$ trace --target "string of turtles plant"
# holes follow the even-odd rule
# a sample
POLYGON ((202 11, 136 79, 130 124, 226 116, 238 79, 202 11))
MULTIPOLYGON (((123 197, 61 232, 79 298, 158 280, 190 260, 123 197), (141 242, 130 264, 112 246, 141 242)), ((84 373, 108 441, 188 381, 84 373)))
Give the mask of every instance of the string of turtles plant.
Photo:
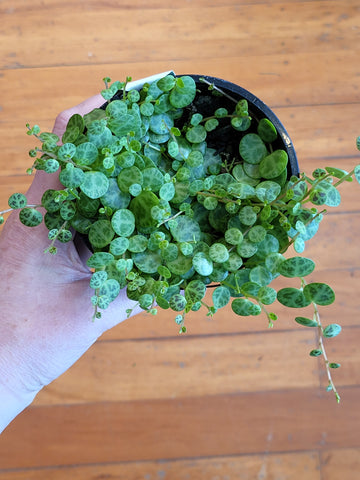
MULTIPOLYGON (((39 127, 27 125, 27 133, 37 138, 42 145, 29 151, 34 163, 27 173, 39 170, 58 175, 63 188, 46 190, 37 205, 29 205, 23 193, 10 195, 8 211, 19 210, 20 221, 30 228, 44 222, 48 230, 49 244, 46 252, 56 255, 58 242, 68 242, 80 234, 93 252, 87 263, 92 271, 90 285, 93 290, 94 319, 99 319, 101 314, 126 286, 128 295, 145 311, 156 314, 158 307, 172 310, 181 333, 186 331, 185 315, 204 307, 210 317, 230 302, 233 311, 240 316, 265 314, 271 328, 278 316, 268 308, 277 300, 289 308, 313 307, 312 318, 295 316, 296 323, 318 329, 318 346, 309 353, 314 357, 323 356, 328 379, 328 387, 340 401, 330 370, 341 366, 328 360, 323 340, 338 335, 342 329, 339 324, 322 325, 318 307, 333 304, 335 297, 333 289, 325 283, 309 282, 305 279, 315 270, 314 261, 301 255, 307 241, 315 235, 327 207, 337 207, 341 201, 338 186, 355 178, 360 182, 360 165, 349 172, 333 167, 317 168, 312 175, 288 176, 288 157, 286 151, 273 146, 279 134, 267 118, 253 118, 246 99, 232 99, 232 108, 218 107, 206 117, 193 105, 198 92, 193 77, 169 75, 151 84, 145 84, 140 91, 127 89, 128 77, 124 83, 104 78, 106 88, 101 92, 106 102, 103 107, 83 116, 76 114, 71 117, 61 140, 53 133, 41 131, 39 127), (237 141, 236 152, 218 151, 209 140, 214 133, 220 138, 230 130, 237 141), (288 286, 277 291, 269 285, 279 276, 300 279, 298 288, 288 286), (208 286, 213 287, 210 305, 204 298, 208 286), (284 255, 291 245, 297 254, 287 259, 284 255)), ((207 88, 217 98, 230 100, 226 94, 210 83, 207 88)), ((356 145, 360 151, 360 136, 356 145)))

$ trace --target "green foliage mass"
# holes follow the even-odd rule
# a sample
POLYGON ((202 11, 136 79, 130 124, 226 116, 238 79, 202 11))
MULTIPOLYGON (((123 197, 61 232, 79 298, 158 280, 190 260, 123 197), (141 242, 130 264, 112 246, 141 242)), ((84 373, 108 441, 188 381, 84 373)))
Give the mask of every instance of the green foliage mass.
POLYGON ((192 77, 169 75, 152 84, 145 84, 140 91, 127 89, 127 82, 113 82, 106 78, 102 94, 107 103, 82 117, 79 113, 72 116, 61 139, 55 135, 27 125, 29 135, 35 136, 43 144, 28 153, 35 160, 29 174, 35 169, 58 175, 63 188, 45 191, 38 205, 28 205, 25 195, 16 193, 9 198, 9 208, 20 210, 20 221, 26 226, 35 227, 44 220, 39 208, 46 210, 44 219, 51 242, 47 251, 55 255, 57 242, 72 241, 72 231, 81 236, 93 252, 87 264, 94 271, 89 285, 94 291, 91 301, 94 306, 94 318, 98 318, 125 286, 129 297, 148 312, 155 314, 157 307, 173 310, 180 332, 186 332, 185 317, 203 306, 211 316, 230 303, 233 312, 239 316, 266 315, 270 327, 278 317, 267 308, 277 300, 291 309, 313 305, 313 319, 297 315, 296 322, 300 325, 319 328, 319 346, 310 352, 311 356, 324 355, 330 388, 339 397, 329 372, 340 365, 327 360, 323 339, 337 335, 341 329, 339 325, 322 326, 317 305, 330 305, 336 296, 328 284, 306 282, 305 277, 314 272, 315 262, 301 256, 306 244, 316 233, 327 207, 339 206, 341 199, 338 187, 345 181, 360 180, 360 165, 350 172, 335 168, 317 169, 310 175, 293 176, 290 171, 287 151, 274 126, 268 118, 256 118, 245 98, 229 99, 228 95, 203 79, 201 90, 192 77), (277 291, 269 285, 280 276, 299 279, 299 288, 290 286, 277 291), (206 288, 214 287, 210 305, 204 302, 206 288), (207 108, 202 111, 200 99, 205 90, 208 100, 207 108), (289 259, 283 256, 291 245, 297 254, 289 259))

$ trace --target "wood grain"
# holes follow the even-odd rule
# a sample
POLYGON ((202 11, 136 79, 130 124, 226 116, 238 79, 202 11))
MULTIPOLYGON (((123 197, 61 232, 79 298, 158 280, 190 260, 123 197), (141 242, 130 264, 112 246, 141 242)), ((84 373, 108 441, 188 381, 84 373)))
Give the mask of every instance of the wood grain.
MULTIPOLYGON (((307 356, 316 341, 316 332, 294 323, 295 313, 275 304, 279 318, 273 330, 268 330, 265 316, 239 320, 228 307, 211 320, 202 310, 188 319, 188 335, 181 337, 169 311, 160 311, 156 317, 141 314, 105 333, 73 368, 43 390, 32 406, 22 413, 0 436, 0 480, 102 480, 106 479, 129 480, 266 480, 354 480, 359 469, 360 435, 359 280, 360 276, 359 249, 360 222, 359 187, 355 182, 342 189, 342 204, 326 216, 316 237, 307 244, 306 255, 316 260, 317 270, 308 280, 329 282, 336 292, 336 303, 320 310, 324 324, 339 323, 344 327, 341 335, 326 342, 329 357, 343 366, 333 374, 343 399, 339 406, 325 389, 326 380, 321 360, 307 356)), ((358 0, 196 0, 170 3, 163 0, 80 0, 76 2, 52 0, 3 0, 0 4, 0 207, 6 207, 9 195, 15 191, 25 192, 32 179, 24 173, 31 161, 27 153, 35 142, 25 134, 25 123, 38 124, 45 130, 51 130, 57 114, 101 90, 103 76, 121 80, 130 75, 135 79, 172 69, 177 73, 200 73, 227 79, 251 91, 273 109, 286 128, 295 145, 301 170, 310 174, 315 167, 333 165, 350 171, 360 161, 354 139, 359 135, 360 75, 359 61, 360 27, 360 8, 358 0)), ((276 280, 278 287, 286 285, 280 278, 276 280)), ((301 314, 312 315, 307 308, 301 314)))
POLYGON ((360 448, 360 438, 355 427, 360 424, 358 402, 360 391, 356 386, 347 389, 341 408, 326 393, 321 393, 315 389, 297 389, 235 395, 223 395, 130 402, 105 402, 82 405, 32 407, 20 415, 0 438, 0 463, 3 469, 105 463, 115 461, 141 461, 158 459, 161 451, 161 459, 208 457, 266 452, 272 453, 320 451, 346 444, 354 448, 360 448), (313 413, 308 415, 308 408, 313 413), (21 457, 16 453, 21 450, 21 457))
POLYGON ((130 62, 133 58, 146 56, 145 43, 153 61, 162 60, 170 50, 175 58, 229 58, 238 56, 239 43, 248 56, 257 55, 259 42, 264 55, 279 55, 294 52, 307 52, 310 48, 313 53, 327 51, 332 52, 345 50, 347 45, 345 33, 359 24, 360 16, 357 2, 348 2, 341 15, 335 2, 323 2, 259 4, 249 5, 216 5, 205 9, 203 5, 182 3, 181 8, 165 7, 128 9, 116 3, 100 2, 77 2, 68 9, 60 2, 49 2, 41 5, 42 12, 33 4, 18 8, 17 15, 26 15, 28 21, 19 28, 17 16, 7 10, 2 17, 2 34, 15 46, 23 37, 32 38, 20 51, 12 50, 8 51, 7 44, 0 48, 0 65, 4 68, 31 68, 45 66, 63 66, 64 62, 58 59, 67 59, 66 65, 83 65, 89 62, 107 64, 119 55, 122 62, 130 62), (106 50, 102 47, 97 34, 99 24, 106 25, 107 35, 117 41, 108 43, 106 50), (72 19, 75 15, 81 17, 82 29, 75 28, 72 19), (50 30, 47 23, 38 22, 43 14, 52 18, 50 30), (34 25, 38 25, 36 35, 32 37, 34 25), (302 30, 302 36, 293 34, 302 30), (57 34, 58 30, 62 32, 61 38, 57 34))
POLYGON ((62 480, 67 477, 76 480, 100 480, 107 479, 126 480, 155 479, 168 478, 172 480, 182 480, 225 479, 252 480, 256 478, 281 478, 285 480, 293 478, 294 470, 298 475, 310 480, 321 480, 318 455, 313 453, 297 453, 271 454, 266 452, 259 455, 225 456, 171 460, 115 463, 111 465, 105 464, 56 468, 34 469, 27 469, 20 471, 8 471, 0 475, 0 480, 62 480))

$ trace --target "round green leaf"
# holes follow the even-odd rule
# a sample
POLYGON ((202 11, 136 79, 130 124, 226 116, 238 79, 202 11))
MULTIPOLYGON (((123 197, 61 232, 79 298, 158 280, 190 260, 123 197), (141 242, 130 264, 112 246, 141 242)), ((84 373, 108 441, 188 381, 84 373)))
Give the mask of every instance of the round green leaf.
POLYGON ((93 273, 91 278, 90 281, 90 286, 92 289, 96 289, 100 288, 107 279, 108 275, 106 271, 105 270, 101 270, 93 273))
POLYGON ((271 283, 273 279, 273 275, 262 265, 258 265, 250 270, 250 280, 262 286, 265 286, 271 283))
POLYGON ((163 185, 164 183, 164 176, 158 168, 154 167, 149 167, 151 168, 145 168, 142 172, 143 177, 143 181, 142 185, 144 189, 149 189, 154 192, 158 192, 163 185))
POLYGON ((149 294, 142 294, 139 298, 139 303, 140 307, 146 310, 147 309, 151 307, 153 303, 153 295, 149 294))
MULTIPOLYGON (((175 254, 175 249, 171 247, 168 251, 166 248, 162 254, 167 262, 167 267, 173 274, 178 275, 185 275, 192 267, 192 258, 184 256, 182 253, 178 253, 177 247, 176 249, 177 257, 173 258, 175 254), (167 259, 167 255, 169 255, 169 259, 167 259)), ((177 246, 172 244, 174 248, 177 246)))
POLYGON ((98 150, 96 146, 92 143, 90 142, 84 142, 76 147, 76 151, 74 156, 73 159, 77 164, 82 165, 89 165, 93 164, 96 160, 98 156, 98 150))
POLYGON ((328 285, 324 283, 310 283, 304 287, 304 294, 308 300, 317 304, 323 306, 329 305, 333 303, 335 299, 335 293, 332 288, 328 285))
POLYGON ((197 125, 187 130, 186 135, 186 139, 191 143, 197 144, 202 142, 206 140, 207 132, 204 126, 200 125, 197 125))
POLYGON ((324 181, 319 184, 317 188, 326 193, 326 198, 324 204, 331 207, 336 207, 340 205, 341 201, 341 197, 340 193, 335 186, 326 181, 324 181))
POLYGON ((131 195, 130 194, 119 189, 118 184, 116 178, 109 178, 109 187, 107 191, 104 195, 100 197, 101 202, 103 206, 111 208, 113 211, 116 210, 128 207, 131 199, 131 195))
POLYGON ((127 110, 128 110, 126 102, 123 100, 115 100, 113 101, 112 101, 107 105, 106 110, 107 115, 113 119, 120 118, 126 114, 127 114, 127 110))
POLYGON ((245 161, 250 164, 259 164, 263 158, 268 154, 267 149, 264 143, 258 135, 253 133, 251 133, 244 136, 241 140, 239 146, 239 150, 240 154, 245 161))
POLYGON ((243 240, 243 235, 241 231, 236 227, 232 227, 225 231, 225 241, 231 245, 236 245, 240 244, 243 240))
POLYGON ((167 134, 168 134, 171 129, 174 125, 174 122, 172 117, 166 113, 159 113, 161 114, 156 114, 151 117, 150 120, 149 127, 152 132, 160 135, 167 134))
POLYGON ((203 276, 208 276, 212 273, 213 269, 213 263, 211 259, 205 253, 201 252, 197 252, 194 256, 192 260, 192 264, 196 272, 203 276))
POLYGON ((247 116, 245 117, 233 117, 231 120, 231 124, 234 129, 238 131, 245 131, 250 127, 251 123, 251 118, 247 116))
POLYGON ((110 244, 110 251, 113 255, 117 256, 121 256, 125 253, 129 246, 129 239, 126 237, 121 237, 121 236, 112 240, 110 244))
POLYGON ((231 306, 231 307, 235 314, 242 316, 259 315, 261 312, 261 307, 258 305, 253 303, 251 300, 243 298, 237 298, 232 301, 231 306))
POLYGON ((80 186, 85 180, 85 175, 83 171, 79 168, 77 168, 70 164, 68 164, 65 169, 62 170, 59 175, 60 182, 66 187, 69 188, 75 188, 80 186))
POLYGON ((26 207, 27 203, 27 199, 25 195, 21 193, 13 193, 9 198, 8 203, 9 207, 13 209, 17 209, 26 207))
POLYGON ((89 230, 88 237, 91 244, 96 248, 103 248, 108 245, 109 245, 113 238, 115 234, 113 229, 109 220, 101 219, 93 223, 89 230))
POLYGON ((277 294, 276 290, 270 287, 266 286, 263 286, 259 289, 258 294, 258 298, 260 302, 266 305, 269 305, 276 301, 277 296, 277 294))
POLYGON ((194 247, 193 249, 193 244, 186 242, 182 242, 179 244, 179 248, 182 254, 186 256, 192 255, 193 253, 194 247))
POLYGON ((225 245, 224 245, 220 243, 216 243, 212 244, 209 250, 209 256, 214 262, 218 263, 222 263, 227 261, 229 257, 229 253, 228 250, 225 245))
POLYGON ((253 227, 248 231, 248 238, 251 242, 255 243, 259 243, 263 241, 265 238, 267 233, 265 228, 260 225, 257 225, 253 227))
POLYGON ((104 309, 108 308, 109 304, 110 304, 111 300, 107 295, 104 295, 97 297, 97 304, 99 308, 104 309))
POLYGON ((240 288, 241 294, 247 297, 257 297, 260 289, 260 284, 250 281, 243 283, 240 288))
POLYGON ((105 252, 95 252, 87 261, 87 265, 91 268, 100 268, 108 265, 114 261, 114 257, 111 253, 105 252))
POLYGON ((259 121, 257 128, 257 131, 259 135, 264 142, 270 143, 276 140, 277 136, 277 132, 275 127, 269 119, 265 118, 264 118, 259 121))
POLYGON ((310 259, 302 257, 293 257, 283 261, 278 267, 278 272, 282 275, 289 278, 296 277, 302 277, 306 276, 310 274, 314 271, 315 267, 315 263, 310 259))
POLYGON ((176 80, 174 76, 172 75, 168 75, 164 77, 157 81, 157 87, 164 92, 168 92, 169 91, 175 86, 176 80))
POLYGON ((146 117, 150 117, 153 115, 154 111, 154 106, 152 103, 148 102, 146 103, 142 103, 140 106, 140 111, 142 115, 146 117))
POLYGON ((157 273, 158 268, 162 263, 162 259, 159 253, 146 250, 145 252, 135 253, 131 256, 136 266, 141 272, 149 274, 157 273))
POLYGON ((65 220, 69 220, 73 218, 75 216, 76 212, 76 208, 75 204, 71 201, 66 201, 61 205, 60 212, 61 217, 65 220))
POLYGON ((44 170, 45 172, 50 174, 53 173, 57 172, 60 166, 59 162, 55 159, 51 158, 49 159, 47 159, 45 163, 44 170))
POLYGON ((257 215, 252 206, 244 206, 240 211, 238 215, 241 222, 245 225, 250 226, 254 224, 257 220, 257 215))
POLYGON ((204 207, 208 210, 215 210, 218 204, 218 200, 216 198, 212 197, 205 197, 203 204, 204 207))
POLYGON ((277 177, 283 173, 287 166, 288 161, 288 157, 287 153, 283 150, 277 150, 272 153, 261 160, 259 168, 259 171, 262 177, 266 179, 272 179, 277 177))
POLYGON ((135 253, 139 253, 145 251, 147 247, 148 243, 148 239, 143 235, 135 235, 129 238, 129 243, 128 250, 131 252, 135 253))
POLYGON ((216 309, 222 308, 228 304, 230 300, 230 293, 229 289, 223 286, 218 286, 220 287, 215 288, 212 295, 212 298, 214 306, 216 309))
POLYGON ((224 267, 230 272, 234 272, 240 269, 243 264, 243 260, 240 255, 233 251, 232 250, 229 254, 229 259, 224 263, 224 267))
POLYGON ((161 187, 159 191, 159 194, 160 198, 167 201, 171 201, 175 194, 175 189, 173 181, 168 183, 164 183, 161 187))
POLYGON ((37 210, 34 208, 26 207, 21 210, 20 209, 19 218, 22 224, 29 227, 34 227, 38 225, 42 222, 43 218, 42 214, 37 210))
POLYGON ((255 190, 256 196, 263 202, 267 201, 266 202, 270 203, 276 200, 279 195, 281 191, 281 186, 276 182, 269 180, 261 182, 256 186, 255 190))
POLYGON ((324 328, 323 333, 324 337, 329 338, 335 337, 336 336, 340 333, 342 329, 340 325, 336 324, 331 324, 324 328))
MULTIPOLYGON (((78 129, 80 133, 82 133, 84 129, 84 121, 83 117, 79 114, 73 114, 68 121, 66 129, 73 129, 77 128, 78 129)), ((59 140, 54 139, 54 141, 56 141, 57 142, 59 140)))
POLYGON ((185 298, 180 294, 173 294, 169 300, 169 304, 171 309, 175 311, 183 311, 186 306, 187 302, 185 298))
POLYGON ((148 233, 147 231, 157 225, 158 222, 153 218, 151 214, 152 208, 159 205, 159 200, 157 196, 152 192, 148 191, 142 191, 139 195, 132 199, 129 208, 133 213, 135 217, 136 221, 136 226, 139 231, 144 233, 148 233))
POLYGON ((120 236, 125 237, 129 237, 133 232, 135 228, 135 216, 130 210, 126 209, 118 209, 114 214, 111 220, 111 224, 114 231, 120 236))
POLYGON ((160 275, 166 279, 169 279, 171 277, 171 273, 169 269, 166 267, 162 265, 160 265, 157 270, 157 271, 159 274, 160 275))
POLYGON ((282 254, 273 252, 275 253, 270 253, 266 256, 265 261, 265 265, 268 270, 273 274, 278 273, 279 267, 281 263, 285 260, 285 258, 282 254))
POLYGON ((199 224, 193 219, 184 215, 181 215, 175 219, 170 225, 170 231, 174 239, 178 242, 195 242, 200 241, 200 236, 201 232, 199 224))
POLYGON ((75 155, 76 151, 76 147, 74 144, 70 143, 65 143, 59 148, 58 153, 58 158, 61 160, 68 160, 72 158, 75 155))
POLYGON ((183 108, 188 105, 194 100, 196 93, 196 84, 192 77, 188 76, 183 76, 176 79, 176 83, 173 89, 170 94, 169 100, 172 106, 176 108, 183 108))
POLYGON ((122 169, 117 178, 117 182, 120 189, 123 193, 128 193, 130 186, 136 183, 142 186, 143 180, 143 175, 140 169, 134 165, 131 167, 129 167, 122 169))
POLYGON ((99 295, 102 296, 106 296, 112 301, 117 297, 120 292, 120 285, 118 281, 114 279, 109 279, 104 282, 100 288, 99 295))
POLYGON ((185 297, 188 302, 192 303, 196 303, 197 301, 201 301, 205 295, 206 291, 206 286, 202 281, 198 280, 193 280, 186 286, 185 291, 185 297))
POLYGON ((237 247, 237 252, 240 257, 246 258, 250 258, 257 253, 258 249, 257 245, 255 243, 251 242, 245 238, 237 247))
POLYGON ((80 188, 85 195, 92 199, 96 199, 101 197, 106 194, 109 187, 109 179, 102 172, 94 171, 91 171, 84 173, 84 179, 80 186, 80 188))
POLYGON ((308 306, 312 302, 304 295, 303 291, 292 287, 287 287, 278 291, 277 296, 278 301, 285 306, 292 308, 300 308, 308 306))

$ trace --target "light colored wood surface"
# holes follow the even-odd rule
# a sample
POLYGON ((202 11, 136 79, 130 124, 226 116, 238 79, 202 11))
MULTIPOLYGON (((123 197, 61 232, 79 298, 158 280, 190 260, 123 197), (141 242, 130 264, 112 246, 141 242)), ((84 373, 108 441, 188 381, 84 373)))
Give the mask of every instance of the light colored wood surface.
MULTIPOLYGON (((359 268, 360 190, 354 182, 344 193, 342 205, 325 219, 316 238, 307 247, 308 257, 315 258, 319 269, 311 278, 330 282, 336 291, 337 302, 324 312, 326 324, 338 321, 344 326, 342 334, 328 343, 329 354, 343 364, 333 375, 343 397, 340 407, 324 389, 326 382, 321 362, 306 355, 315 342, 315 333, 297 325, 283 307, 278 307, 279 319, 274 329, 268 331, 265 318, 239 319, 228 310, 211 320, 198 311, 189 325, 189 335, 179 337, 172 319, 163 311, 156 317, 140 315, 106 333, 73 368, 39 394, 33 405, 20 415, 0 437, 0 480, 87 479, 148 480, 259 479, 355 480, 359 468, 360 448, 359 268)), ((310 173, 315 166, 336 165, 348 170, 360 160, 354 141, 359 134, 360 88, 359 46, 360 42, 360 5, 358 0, 245 0, 191 0, 170 3, 160 0, 58 2, 54 0, 3 0, 0 4, 0 206, 6 206, 8 196, 15 191, 25 191, 32 179, 24 174, 29 162, 27 151, 35 145, 25 133, 25 123, 38 124, 50 131, 57 113, 100 91, 103 76, 121 80, 129 74, 135 79, 166 70, 213 75, 235 82, 254 93, 272 108, 284 124, 295 145, 301 170, 310 173)))

